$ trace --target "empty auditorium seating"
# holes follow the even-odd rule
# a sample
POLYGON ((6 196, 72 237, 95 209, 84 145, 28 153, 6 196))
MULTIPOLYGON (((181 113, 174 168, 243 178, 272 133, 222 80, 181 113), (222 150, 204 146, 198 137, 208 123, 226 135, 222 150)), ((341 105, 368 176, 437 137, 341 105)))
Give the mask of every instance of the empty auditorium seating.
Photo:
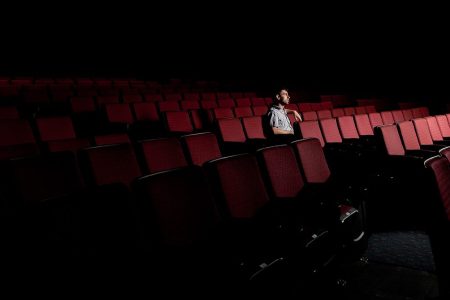
POLYGON ((186 135, 181 138, 187 149, 188 156, 191 163, 198 166, 202 166, 205 162, 221 157, 221 152, 216 136, 212 133, 199 133, 197 134, 186 135))
POLYGON ((114 145, 106 145, 87 148, 80 150, 79 156, 83 169, 88 184, 99 186, 119 183, 129 187, 134 179, 142 175, 142 174, 132 147, 130 144, 116 144, 114 145))
POLYGON ((325 145, 325 142, 321 132, 320 127, 318 121, 305 121, 299 123, 300 133, 302 137, 302 138, 306 139, 307 138, 315 138, 319 140, 322 147, 326 146, 325 145))
POLYGON ((140 143, 145 163, 149 173, 154 173, 181 167, 187 166, 187 162, 180 142, 177 138, 168 138, 164 139, 145 140, 140 143))
POLYGON ((101 135, 95 136, 95 144, 98 146, 103 145, 114 144, 131 143, 130 139, 129 139, 128 135, 123 133, 124 134, 117 134, 101 135))
POLYGON ((166 112, 165 115, 166 122, 168 131, 174 133, 190 133, 194 131, 194 130, 190 117, 189 112, 183 111, 174 111, 170 112, 166 112))

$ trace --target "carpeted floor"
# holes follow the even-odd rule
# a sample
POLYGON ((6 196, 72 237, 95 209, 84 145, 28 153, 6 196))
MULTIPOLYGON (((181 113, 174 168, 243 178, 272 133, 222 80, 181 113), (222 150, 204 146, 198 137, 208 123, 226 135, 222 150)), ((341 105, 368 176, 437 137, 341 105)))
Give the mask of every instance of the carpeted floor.
POLYGON ((368 260, 367 264, 361 263, 357 263, 352 266, 347 266, 348 270, 344 270, 344 274, 347 274, 347 285, 342 289, 343 293, 343 298, 352 299, 432 299, 438 296, 438 288, 437 279, 434 273, 434 266, 433 257, 429 240, 427 235, 423 232, 406 231, 408 232, 391 232, 375 233, 370 237, 366 254, 368 260))

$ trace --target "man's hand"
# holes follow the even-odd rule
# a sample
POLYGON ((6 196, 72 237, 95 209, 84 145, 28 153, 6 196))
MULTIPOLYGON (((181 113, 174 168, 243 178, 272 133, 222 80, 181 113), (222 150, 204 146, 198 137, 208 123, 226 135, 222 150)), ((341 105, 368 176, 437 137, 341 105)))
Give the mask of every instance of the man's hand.
POLYGON ((297 111, 293 110, 294 116, 296 121, 299 122, 303 121, 300 115, 297 111))

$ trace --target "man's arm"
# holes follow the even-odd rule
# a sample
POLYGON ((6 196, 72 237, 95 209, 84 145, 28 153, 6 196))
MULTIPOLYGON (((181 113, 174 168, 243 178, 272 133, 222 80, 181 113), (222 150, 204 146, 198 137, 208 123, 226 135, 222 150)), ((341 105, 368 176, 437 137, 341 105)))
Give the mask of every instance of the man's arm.
POLYGON ((286 109, 285 109, 287 113, 293 113, 296 120, 296 121, 300 122, 303 121, 300 115, 296 110, 286 109))
POLYGON ((274 127, 272 127, 273 133, 276 135, 293 135, 294 133, 293 131, 285 130, 274 127))

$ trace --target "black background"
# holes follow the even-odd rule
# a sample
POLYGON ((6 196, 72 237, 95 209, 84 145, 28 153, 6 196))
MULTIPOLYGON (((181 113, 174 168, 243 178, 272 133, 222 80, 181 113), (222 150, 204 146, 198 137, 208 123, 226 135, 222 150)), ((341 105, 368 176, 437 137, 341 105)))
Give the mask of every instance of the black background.
POLYGON ((330 7, 324 4, 314 8, 280 4, 276 6, 236 3, 184 4, 168 2, 163 5, 148 3, 139 5, 106 3, 94 6, 90 3, 67 3, 58 7, 31 7, 11 9, 12 15, 5 9, 2 14, 9 17, 3 22, 4 33, 1 44, 0 75, 25 76, 92 76, 117 77, 132 76, 149 79, 185 78, 190 79, 246 79, 263 86, 288 85, 311 91, 352 93, 362 95, 389 95, 406 97, 427 97, 445 102, 448 78, 447 20, 440 14, 446 11, 438 7, 405 6, 399 7, 348 6, 330 7))

